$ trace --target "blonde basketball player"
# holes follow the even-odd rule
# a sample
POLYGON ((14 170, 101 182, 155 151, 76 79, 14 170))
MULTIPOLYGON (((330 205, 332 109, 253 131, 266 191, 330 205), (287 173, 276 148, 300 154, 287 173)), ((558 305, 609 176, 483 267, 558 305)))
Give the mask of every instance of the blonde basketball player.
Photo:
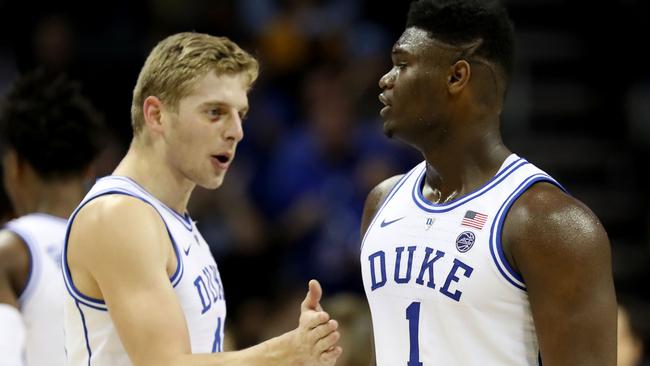
MULTIPOLYGON (((337 324, 320 307, 320 285, 312 280, 295 330, 242 351, 222 352, 226 313, 224 286, 216 263, 186 209, 191 194, 196 185, 213 189, 218 188, 235 156, 237 144, 243 138, 242 121, 248 110, 247 93, 258 74, 258 62, 229 39, 194 33, 181 33, 166 38, 155 47, 145 62, 134 90, 132 110, 133 138, 129 151, 111 176, 98 180, 71 218, 63 260, 65 280, 69 295, 65 302, 66 348, 70 365, 122 366, 127 365, 332 365, 339 355, 337 324)), ((230 286, 247 286, 230 280, 230 286)))

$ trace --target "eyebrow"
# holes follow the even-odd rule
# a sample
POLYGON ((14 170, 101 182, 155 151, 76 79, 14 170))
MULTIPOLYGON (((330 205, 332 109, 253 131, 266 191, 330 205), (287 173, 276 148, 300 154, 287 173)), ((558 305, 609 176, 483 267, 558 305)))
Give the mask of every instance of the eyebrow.
MULTIPOLYGON (((202 103, 199 106, 200 109, 212 107, 230 108, 232 106, 229 104, 224 102, 216 101, 210 101, 202 103)), ((244 116, 248 113, 249 109, 249 106, 245 106, 245 107, 239 110, 238 108, 238 110, 241 115, 244 116)))

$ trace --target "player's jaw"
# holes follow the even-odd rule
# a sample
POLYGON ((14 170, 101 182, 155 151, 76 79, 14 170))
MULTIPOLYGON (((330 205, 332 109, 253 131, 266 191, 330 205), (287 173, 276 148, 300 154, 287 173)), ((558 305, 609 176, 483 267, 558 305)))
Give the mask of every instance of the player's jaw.
POLYGON ((395 115, 392 92, 388 90, 384 90, 380 95, 379 93, 379 99, 383 106, 379 113, 381 118, 383 121, 383 131, 386 136, 390 138, 393 137, 395 128, 395 115))
POLYGON ((205 158, 208 166, 206 170, 203 170, 203 177, 202 182, 196 182, 201 186, 208 189, 214 189, 219 188, 222 184, 226 174, 235 156, 235 147, 227 149, 220 149, 209 151, 205 158))

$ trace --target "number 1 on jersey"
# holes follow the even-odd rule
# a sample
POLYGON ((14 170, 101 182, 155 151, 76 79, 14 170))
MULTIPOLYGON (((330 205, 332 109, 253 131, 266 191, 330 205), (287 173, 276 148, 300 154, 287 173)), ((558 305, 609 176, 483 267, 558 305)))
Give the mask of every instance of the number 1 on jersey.
POLYGON ((410 351, 409 361, 407 362, 407 366, 420 366, 424 365, 419 361, 419 336, 418 332, 419 328, 420 302, 412 302, 406 309, 406 318, 409 322, 409 329, 410 351))

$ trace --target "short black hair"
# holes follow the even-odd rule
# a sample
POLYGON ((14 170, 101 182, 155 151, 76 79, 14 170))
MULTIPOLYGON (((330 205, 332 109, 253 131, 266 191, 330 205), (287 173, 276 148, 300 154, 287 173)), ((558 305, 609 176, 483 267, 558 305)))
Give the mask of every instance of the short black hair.
POLYGON ((507 79, 512 75, 514 64, 514 26, 505 8, 499 1, 493 0, 418 0, 411 3, 405 28, 416 27, 427 31, 430 37, 452 45, 459 45, 478 40, 483 41, 474 53, 494 62, 502 67, 507 79))
POLYGON ((28 162, 43 179, 53 179, 82 174, 90 165, 101 149, 103 128, 102 118, 87 99, 81 94, 79 84, 70 80, 64 75, 50 73, 42 70, 36 70, 21 77, 13 85, 0 110, 0 142, 4 149, 13 149, 23 159, 28 162))

